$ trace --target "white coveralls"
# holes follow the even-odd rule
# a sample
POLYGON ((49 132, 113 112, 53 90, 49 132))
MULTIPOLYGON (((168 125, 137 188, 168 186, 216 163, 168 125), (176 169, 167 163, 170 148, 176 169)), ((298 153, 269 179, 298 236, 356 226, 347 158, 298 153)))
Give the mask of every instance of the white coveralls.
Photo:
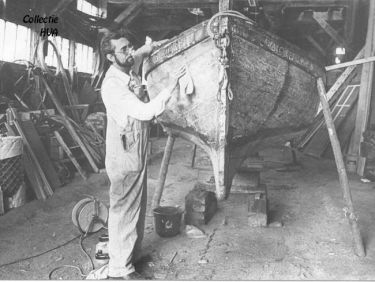
POLYGON ((110 180, 110 202, 108 226, 109 238, 109 256, 108 275, 114 277, 124 276, 134 271, 133 256, 140 252, 141 242, 143 237, 147 198, 147 149, 149 120, 163 112, 166 101, 170 95, 167 90, 163 91, 154 99, 147 103, 140 101, 132 91, 129 83, 134 82, 131 77, 112 65, 109 69, 102 84, 102 98, 107 111, 106 154, 105 166, 110 180))

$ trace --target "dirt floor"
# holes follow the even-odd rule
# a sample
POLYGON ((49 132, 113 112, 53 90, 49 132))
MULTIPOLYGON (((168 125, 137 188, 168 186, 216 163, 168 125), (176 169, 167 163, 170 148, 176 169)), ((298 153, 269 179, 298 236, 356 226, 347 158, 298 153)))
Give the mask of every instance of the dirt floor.
MULTIPOLYGON (((161 238, 154 231, 153 217, 149 212, 147 217, 144 244, 145 254, 150 254, 150 259, 139 266, 139 270, 149 279, 170 280, 347 280, 375 280, 375 225, 375 193, 374 184, 361 182, 358 176, 349 175, 355 209, 359 218, 359 223, 367 254, 364 259, 354 255, 351 231, 343 210, 344 205, 335 164, 331 161, 319 161, 300 155, 298 160, 304 167, 299 171, 280 172, 276 170, 292 160, 290 154, 286 149, 275 149, 260 153, 266 162, 266 170, 261 174, 262 182, 268 186, 269 212, 269 224, 282 223, 282 227, 252 228, 247 225, 246 196, 232 194, 228 200, 219 203, 219 209, 208 225, 202 227, 207 237, 192 240, 184 232, 172 238, 161 238)), ((105 174, 92 174, 86 183, 78 177, 70 184, 57 190, 51 198, 45 201, 33 201, 0 217, 0 279, 47 279, 51 270, 62 265, 77 265, 87 274, 92 265, 80 248, 79 231, 72 223, 71 212, 74 205, 87 195, 93 195, 108 205, 108 180, 105 174)), ((161 205, 184 206, 184 197, 196 184, 199 169, 190 168, 192 145, 178 138, 175 144, 161 205)), ((149 204, 157 181, 162 154, 156 152, 163 150, 165 139, 159 139, 153 145, 154 155, 148 169, 149 204)), ((53 273, 52 279, 81 279, 79 270, 71 268, 62 268, 53 273)), ((83 241, 84 246, 93 257, 98 237, 107 230, 100 230, 83 241)), ((198 150, 197 166, 208 159, 198 150)))

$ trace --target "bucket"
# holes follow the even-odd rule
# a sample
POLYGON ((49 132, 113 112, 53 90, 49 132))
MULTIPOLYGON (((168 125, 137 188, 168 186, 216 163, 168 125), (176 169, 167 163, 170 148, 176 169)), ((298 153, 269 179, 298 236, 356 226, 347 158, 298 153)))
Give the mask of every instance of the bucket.
POLYGON ((179 208, 170 206, 159 206, 153 210, 154 218, 155 229, 157 234, 162 237, 171 237, 177 235, 180 231, 180 227, 182 215, 182 211, 179 208))

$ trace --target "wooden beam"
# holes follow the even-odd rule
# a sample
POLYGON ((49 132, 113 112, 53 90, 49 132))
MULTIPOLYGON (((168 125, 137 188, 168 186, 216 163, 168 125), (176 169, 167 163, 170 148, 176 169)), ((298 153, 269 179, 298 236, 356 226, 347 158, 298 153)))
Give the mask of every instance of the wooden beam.
POLYGON ((84 170, 80 165, 67 145, 58 131, 54 131, 54 136, 55 134, 56 139, 69 158, 76 168, 77 170, 84 180, 87 180, 87 176, 85 171, 84 170))
POLYGON ((321 47, 319 43, 310 35, 309 35, 305 37, 307 38, 306 39, 314 46, 316 50, 320 52, 321 55, 325 57, 327 54, 323 47, 321 47))
POLYGON ((152 205, 152 209, 156 208, 160 205, 160 201, 162 196, 163 191, 169 164, 174 144, 175 140, 175 138, 173 135, 169 135, 167 141, 165 148, 161 166, 159 174, 158 186, 156 188, 153 196, 152 205))
MULTIPOLYGON (((324 6, 328 5, 333 6, 347 6, 349 5, 349 1, 353 1, 351 0, 312 0, 314 1, 308 0, 258 0, 260 3, 265 4, 282 4, 286 5, 290 4, 295 5, 308 6, 312 5, 317 6, 324 6)), ((247 0, 242 0, 243 2, 247 2, 247 0)))
MULTIPOLYGON (((180 8, 209 8, 212 6, 217 6, 220 0, 143 0, 143 3, 149 8, 156 8, 162 9, 169 8, 167 9, 180 8)), ((264 5, 271 4, 276 4, 286 6, 312 7, 328 7, 337 6, 344 7, 349 6, 349 0, 313 0, 315 1, 307 0, 258 0, 259 3, 264 5)), ((108 0, 108 3, 113 4, 119 4, 128 5, 134 2, 134 0, 108 0)), ((236 0, 236 2, 248 3, 248 0, 236 0)))
MULTIPOLYGON (((143 4, 148 8, 167 9, 175 9, 196 8, 210 8, 213 6, 217 6, 219 2, 219 0, 143 0, 143 4)), ((132 4, 135 0, 108 0, 108 3, 115 4, 124 4, 128 5, 132 4)))
POLYGON ((94 172, 98 173, 100 171, 99 170, 89 150, 79 136, 76 131, 73 125, 70 121, 61 103, 49 86, 47 82, 43 76, 40 76, 41 80, 44 85, 49 96, 53 102, 57 110, 65 122, 65 126, 68 131, 73 139, 80 147, 86 157, 92 168, 94 172))
POLYGON ((349 6, 346 10, 345 24, 344 27, 345 31, 345 35, 348 45, 350 45, 354 43, 354 39, 356 36, 356 26, 357 28, 356 19, 358 15, 360 1, 350 1, 349 6))
POLYGON ((68 65, 68 69, 71 81, 71 84, 74 85, 74 81, 75 65, 75 59, 76 61, 75 54, 76 49, 75 46, 76 46, 74 41, 73 40, 69 40, 69 52, 68 65))
POLYGON ((100 17, 105 18, 107 18, 107 8, 108 0, 99 0, 99 4, 98 6, 100 14, 100 17))
POLYGON ((351 61, 338 64, 325 67, 325 70, 328 71, 333 70, 350 66, 356 65, 373 62, 375 61, 375 56, 373 56, 371 57, 365 58, 351 61))
POLYGON ((74 0, 62 0, 57 2, 59 3, 54 7, 51 10, 48 14, 49 15, 57 15, 64 11, 73 1, 74 0))
POLYGON ((345 43, 343 39, 329 23, 325 20, 323 16, 319 13, 314 12, 313 15, 313 17, 316 21, 329 36, 338 44, 342 46, 345 46, 345 43))
POLYGON ((345 203, 346 207, 344 208, 345 214, 349 221, 352 231, 353 239, 355 247, 355 252, 357 256, 361 257, 365 257, 365 251, 361 235, 359 230, 357 221, 358 219, 354 211, 349 183, 344 163, 340 144, 337 135, 336 130, 332 118, 328 102, 326 98, 324 85, 323 81, 320 77, 317 82, 317 85, 325 119, 331 143, 335 159, 337 169, 345 203))
POLYGON ((141 11, 142 5, 142 0, 138 0, 134 1, 124 10, 116 17, 113 24, 110 29, 115 29, 121 26, 126 26, 130 24, 134 19, 141 11))
POLYGON ((233 8, 233 0, 219 0, 219 11, 223 11, 230 10, 233 8))
POLYGON ((27 149, 27 151, 30 155, 33 165, 36 169, 37 173, 39 174, 41 178, 43 183, 42 183, 44 191, 47 195, 47 196, 51 196, 53 194, 53 190, 49 181, 48 180, 46 175, 42 168, 40 163, 33 149, 25 135, 22 128, 19 123, 16 111, 14 108, 10 108, 12 114, 14 119, 13 121, 16 128, 19 134, 22 138, 24 144, 27 149))
MULTIPOLYGON (((349 155, 357 157, 357 173, 362 176, 363 175, 366 159, 360 156, 360 145, 363 138, 362 134, 367 128, 368 121, 370 109, 371 94, 372 90, 374 70, 374 62, 365 64, 362 68, 361 81, 358 104, 358 108, 356 122, 355 128, 354 130, 353 141, 349 150, 349 155)), ((365 46, 364 56, 369 57, 374 56, 375 50, 374 42, 375 36, 375 1, 369 1, 369 10, 368 27, 365 46)))

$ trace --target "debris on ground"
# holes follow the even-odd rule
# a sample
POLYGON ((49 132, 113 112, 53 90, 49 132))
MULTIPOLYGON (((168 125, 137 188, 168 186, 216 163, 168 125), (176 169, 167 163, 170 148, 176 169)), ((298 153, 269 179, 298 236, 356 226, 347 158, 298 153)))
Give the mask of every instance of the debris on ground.
POLYGON ((206 238, 207 236, 203 231, 196 227, 192 225, 186 225, 185 230, 185 232, 188 237, 193 239, 206 238))

